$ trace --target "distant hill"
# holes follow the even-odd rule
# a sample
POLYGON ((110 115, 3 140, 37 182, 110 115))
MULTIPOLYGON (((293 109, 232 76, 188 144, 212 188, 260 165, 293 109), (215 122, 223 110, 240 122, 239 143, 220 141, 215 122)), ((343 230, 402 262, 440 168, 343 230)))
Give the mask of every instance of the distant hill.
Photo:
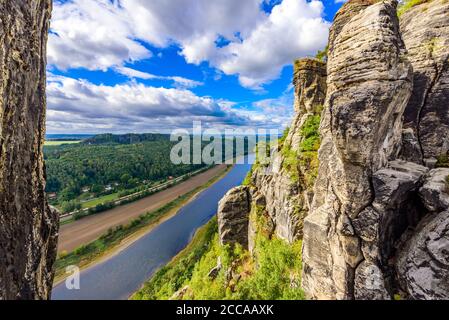
POLYGON ((84 140, 92 137, 95 135, 89 134, 46 134, 45 138, 47 142, 48 141, 75 141, 84 140))
POLYGON ((111 134, 102 134, 94 136, 84 140, 82 143, 85 144, 95 145, 116 143, 117 144, 129 144, 145 142, 152 141, 150 142, 159 141, 170 141, 170 135, 166 134, 145 133, 143 134, 125 134, 121 135, 111 134))

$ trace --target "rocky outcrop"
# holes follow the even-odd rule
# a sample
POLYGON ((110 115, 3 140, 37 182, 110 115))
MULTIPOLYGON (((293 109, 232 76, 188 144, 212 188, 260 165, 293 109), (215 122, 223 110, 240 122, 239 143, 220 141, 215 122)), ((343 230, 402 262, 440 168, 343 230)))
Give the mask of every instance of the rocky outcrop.
POLYGON ((436 158, 449 152, 449 109, 448 105, 449 87, 449 32, 449 3, 444 0, 435 0, 424 2, 411 8, 401 16, 401 24, 402 36, 408 51, 408 59, 412 63, 414 71, 414 84, 413 93, 404 115, 404 134, 403 159, 420 163, 434 164, 436 158))
POLYGON ((445 211, 438 214, 427 216, 422 222, 412 236, 406 243, 405 247, 398 254, 397 270, 402 288, 412 299, 434 299, 449 300, 449 211, 445 211))
POLYGON ((294 77, 293 82, 295 89, 295 115, 284 143, 279 147, 280 151, 274 154, 268 166, 259 166, 254 172, 252 178, 252 192, 263 198, 264 208, 269 217, 267 221, 273 222, 275 235, 283 239, 292 242, 302 237, 303 220, 309 208, 309 204, 313 195, 313 178, 308 177, 315 169, 316 163, 310 163, 314 160, 305 159, 301 162, 302 156, 301 143, 305 138, 302 133, 302 128, 309 118, 320 115, 324 101, 326 90, 326 64, 318 60, 306 58, 295 61, 294 77), (295 162, 290 166, 286 163, 295 162))
POLYGON ((356 235, 360 237, 361 250, 363 255, 363 264, 355 268, 354 299, 373 299, 377 297, 381 299, 392 298, 395 278, 395 272, 390 260, 395 256, 395 246, 397 242, 408 228, 416 226, 422 218, 425 212, 420 204, 418 192, 428 170, 427 168, 413 163, 401 161, 394 161, 389 163, 388 167, 382 169, 373 174, 372 181, 375 198, 371 205, 364 209, 352 222, 356 235), (375 276, 377 288, 372 284, 366 282, 369 278, 375 276))
MULTIPOLYGON (((355 279, 368 279, 378 277, 381 273, 367 263, 359 264, 366 259, 362 250, 362 232, 372 236, 379 234, 379 229, 363 223, 359 223, 360 230, 354 230, 354 220, 372 205, 376 195, 373 186, 373 174, 388 165, 390 160, 397 158, 401 146, 402 126, 402 115, 412 91, 412 69, 405 55, 406 51, 400 35, 395 1, 383 1, 370 6, 354 15, 341 29, 336 36, 329 48, 327 97, 321 127, 322 142, 319 154, 320 165, 311 212, 304 222, 303 273, 303 287, 308 297, 320 299, 352 299, 355 294, 355 279)), ((380 219, 372 210, 367 216, 374 220, 380 219)), ((358 293, 363 288, 358 285, 358 293)))
POLYGON ((449 93, 447 86, 447 31, 449 15, 446 0, 434 0, 414 7, 404 14, 400 29, 395 0, 349 0, 339 11, 330 32, 327 67, 316 59, 303 59, 295 62, 295 115, 290 130, 269 165, 256 164, 248 189, 250 202, 249 235, 248 241, 250 251, 254 246, 256 235, 262 233, 269 239, 273 234, 290 242, 303 238, 303 270, 301 287, 309 299, 391 299, 397 294, 409 299, 449 299, 449 169, 433 168, 439 155, 447 153, 448 147, 447 121, 449 93), (306 178, 317 167, 318 159, 312 160, 315 153, 303 152, 311 119, 320 115, 323 108, 320 130, 319 168, 311 180, 306 178))
POLYGON ((42 150, 44 142, 46 97, 46 46, 51 8, 51 0, 37 0, 35 1, 0 1, 0 8, 0 174, 0 299, 46 299, 50 297, 53 279, 53 266, 56 256, 58 221, 57 213, 49 208, 45 196, 45 172, 42 150))
POLYGON ((279 148, 279 152, 273 152, 269 164, 259 164, 254 168, 249 186, 234 189, 225 196, 220 203, 218 214, 220 239, 222 244, 238 242, 253 251, 255 236, 259 232, 268 238, 275 234, 280 238, 293 242, 302 237, 303 220, 313 196, 313 181, 306 182, 305 176, 314 170, 315 163, 311 164, 309 160, 301 159, 301 143, 305 139, 302 133, 302 128, 305 122, 312 116, 320 116, 326 92, 326 65, 319 60, 306 58, 296 61, 293 82, 295 89, 295 114, 292 124, 283 144, 279 148), (289 167, 285 164, 289 161, 294 162, 293 167, 289 167), (257 225, 256 220, 263 221, 263 226, 257 225), (250 219, 246 225, 248 212, 251 212, 250 219))
POLYGON ((411 230, 403 235, 401 241, 398 246, 397 261, 396 266, 398 281, 402 290, 412 299, 449 299, 449 196, 447 184, 445 182, 449 175, 449 169, 436 169, 429 172, 422 187, 420 188, 419 193, 422 202, 429 213, 419 224, 415 230, 411 230))
POLYGON ((248 249, 248 231, 250 207, 250 197, 248 187, 242 186, 230 190, 219 203, 218 212, 218 222, 220 241, 222 245, 239 243, 244 248, 248 249))
MULTIPOLYGON (((301 116, 307 113, 316 113, 316 108, 323 105, 326 97, 326 76, 327 78, 326 64, 316 59, 305 58, 294 61, 294 70, 293 81, 295 96, 294 108, 296 116, 301 116)), ((292 130, 293 133, 296 130, 292 130)))
POLYGON ((365 9, 369 6, 380 1, 378 0, 352 0, 346 2, 336 14, 333 23, 332 27, 329 34, 329 54, 333 49, 335 40, 342 30, 343 28, 352 18, 354 16, 365 9))
POLYGON ((445 210, 449 208, 449 184, 448 180, 449 174, 449 168, 439 168, 431 170, 426 178, 424 185, 420 188, 420 195, 422 202, 427 210, 430 212, 440 212, 445 210))

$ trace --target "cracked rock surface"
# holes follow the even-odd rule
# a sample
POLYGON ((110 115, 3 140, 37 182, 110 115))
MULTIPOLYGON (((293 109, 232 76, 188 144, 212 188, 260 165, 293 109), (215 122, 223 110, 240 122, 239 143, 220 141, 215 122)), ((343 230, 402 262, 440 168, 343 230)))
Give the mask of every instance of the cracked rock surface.
POLYGON ((46 47, 51 11, 51 0, 36 0, 34 1, 0 1, 0 299, 46 299, 50 297, 53 280, 53 264, 56 257, 59 216, 55 210, 51 210, 47 203, 45 193, 45 170, 42 150, 44 142, 46 95, 46 47))
POLYGON ((404 42, 408 51, 407 57, 414 67, 414 86, 412 96, 404 114, 404 126, 405 130, 404 135, 403 157, 410 161, 415 161, 419 163, 431 161, 440 156, 449 152, 449 103, 447 98, 449 94, 449 2, 444 0, 432 0, 413 7, 402 15, 400 25, 404 42))
MULTIPOLYGON (((402 132, 402 115, 412 91, 412 68, 405 55, 406 51, 400 34, 395 1, 384 1, 372 5, 354 14, 338 33, 334 40, 330 42, 328 64, 328 89, 321 128, 322 142, 319 153, 320 165, 312 208, 304 223, 303 262, 303 288, 309 298, 320 299, 354 299, 354 281, 357 265, 364 259, 361 238, 354 230, 353 222, 365 208, 371 205, 375 197, 372 178, 373 173, 387 166, 390 159, 396 159, 400 149, 402 132)), ((359 234, 364 234, 370 238, 380 235, 378 230, 368 230, 372 227, 359 222, 359 234)), ((381 272, 370 272, 379 269, 375 264, 371 265, 363 264, 372 276, 381 272)), ((357 279, 366 278, 368 273, 359 271, 357 279)), ((362 288, 358 285, 357 292, 363 292, 362 288)), ((369 219, 379 219, 372 215, 369 219)))

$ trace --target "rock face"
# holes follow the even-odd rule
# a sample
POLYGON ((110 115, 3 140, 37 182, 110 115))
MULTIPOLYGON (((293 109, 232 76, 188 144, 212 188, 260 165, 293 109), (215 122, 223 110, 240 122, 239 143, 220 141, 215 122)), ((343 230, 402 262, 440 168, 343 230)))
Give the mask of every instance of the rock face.
POLYGON ((247 187, 242 186, 231 189, 219 203, 218 212, 218 222, 220 241, 222 245, 239 243, 244 248, 248 249, 248 230, 250 207, 250 198, 249 191, 247 187))
POLYGON ((58 226, 58 213, 49 209, 45 196, 45 172, 42 151, 44 138, 46 97, 46 46, 51 8, 51 0, 37 0, 35 1, 0 1, 0 67, 1 71, 0 80, 0 299, 46 299, 50 297, 53 279, 52 267, 56 257, 56 250, 58 226))
MULTIPOLYGON (((373 186, 373 173, 387 166, 390 160, 395 159, 400 151, 402 131, 402 115, 412 91, 412 68, 405 55, 406 51, 399 32, 399 23, 396 13, 396 1, 383 1, 367 7, 352 16, 339 32, 330 31, 337 36, 330 42, 328 66, 328 89, 321 128, 322 142, 319 154, 320 164, 318 179, 315 186, 315 195, 310 213, 304 222, 303 273, 303 287, 308 297, 320 299, 349 299, 354 298, 355 273, 359 279, 377 276, 381 274, 367 263, 359 265, 365 258, 362 249, 360 233, 378 234, 380 230, 371 230, 371 225, 358 223, 362 230, 355 231, 353 221, 371 205, 376 196, 373 186), (362 266, 364 272, 356 270, 362 266)), ((379 219, 374 212, 366 213, 373 220, 379 219)))
POLYGON ((255 170, 252 178, 253 192, 264 198, 265 209, 273 222, 277 236, 290 242, 302 237, 303 220, 309 208, 309 203, 313 195, 313 182, 307 182, 305 176, 310 171, 314 170, 307 161, 300 161, 300 145, 304 139, 301 128, 310 116, 320 115, 326 94, 326 64, 320 61, 306 58, 296 61, 293 83, 295 87, 295 115, 284 143, 280 148, 287 151, 298 164, 290 171, 285 164, 290 159, 286 159, 287 155, 283 152, 276 153, 267 167, 262 166, 255 170), (298 175, 295 180, 291 171, 298 175))
POLYGON ((408 58, 413 65, 414 73, 414 83, 413 94, 405 112, 404 127, 404 142, 403 159, 419 163, 431 161, 441 155, 448 153, 449 149, 449 103, 447 98, 449 94, 449 39, 449 3, 444 0, 433 0, 416 6, 410 9, 401 16, 401 25, 402 34, 408 53, 408 58))
MULTIPOLYGON (((447 119, 449 110, 448 69, 449 3, 445 0, 434 0, 414 7, 404 14, 400 28, 395 0, 349 0, 339 11, 330 32, 327 66, 314 59, 303 59, 295 62, 295 116, 288 134, 268 166, 259 165, 254 168, 249 187, 228 199, 230 208, 240 207, 237 219, 242 222, 250 210, 249 227, 238 224, 237 228, 249 233, 249 239, 233 240, 249 244, 249 250, 253 248, 255 235, 260 232, 270 238, 273 234, 290 242, 303 238, 303 270, 301 287, 309 299, 391 299, 398 293, 409 299, 449 299, 449 169, 433 168, 437 157, 448 153, 449 136, 447 119), (311 118, 320 115, 323 108, 320 129, 319 168, 313 179, 305 179, 315 168, 304 157, 305 128, 311 118)), ((231 234, 232 223, 221 229, 220 234, 231 234)))
POLYGON ((352 221, 356 235, 360 237, 361 248, 363 255, 363 264, 357 266, 354 287, 354 299, 387 299, 392 298, 393 286, 395 279, 393 266, 389 264, 391 259, 395 254, 395 245, 402 235, 408 228, 416 226, 422 218, 425 212, 419 202, 418 192, 428 168, 413 163, 401 161, 394 161, 389 163, 388 167, 382 169, 373 174, 372 180, 375 198, 371 205, 366 208, 352 221), (374 285, 374 280, 370 283, 365 281, 375 276, 377 289, 374 285))
POLYGON ((431 170, 426 178, 424 185, 420 188, 420 195, 423 203, 426 209, 430 212, 440 212, 449 208, 449 188, 447 180, 449 176, 449 168, 439 168, 431 170))
POLYGON ((425 181, 419 192, 420 197, 429 213, 419 224, 417 228, 412 232, 404 234, 401 245, 399 245, 397 263, 396 267, 400 285, 405 292, 413 299, 449 299, 449 194, 448 187, 445 183, 445 179, 449 178, 449 169, 434 169, 427 174, 425 181))
POLYGON ((398 259, 397 266, 400 282, 404 290, 414 299, 434 299, 449 300, 449 211, 445 211, 438 214, 430 215, 423 220, 412 237, 407 242, 405 246, 398 255, 398 259))
POLYGON ((365 9, 369 6, 380 1, 378 0, 352 0, 345 3, 337 13, 334 19, 332 27, 330 31, 329 38, 329 54, 333 49, 335 40, 342 30, 343 28, 352 18, 354 16, 365 9))

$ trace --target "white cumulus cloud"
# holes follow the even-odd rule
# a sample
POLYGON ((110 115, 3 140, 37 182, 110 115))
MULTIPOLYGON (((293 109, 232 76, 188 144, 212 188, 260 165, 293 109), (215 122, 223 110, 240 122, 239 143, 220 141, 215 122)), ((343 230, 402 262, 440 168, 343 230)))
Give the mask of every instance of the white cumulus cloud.
POLYGON ((71 68, 84 68, 90 70, 106 70, 111 67, 121 65, 125 62, 132 62, 152 57, 152 53, 140 43, 135 40, 133 27, 124 11, 119 7, 118 3, 107 0, 76 0, 63 3, 55 2, 52 15, 51 28, 48 43, 48 63, 64 70, 71 68))
POLYGON ((265 0, 150 0, 73 0, 65 3, 55 2, 48 51, 49 63, 61 69, 76 68, 85 68, 91 70, 104 70, 110 68, 123 67, 125 63, 149 58, 153 54, 141 43, 146 43, 162 48, 175 44, 180 47, 180 53, 188 63, 200 64, 205 61, 227 75, 238 75, 240 82, 243 86, 256 89, 278 77, 283 67, 292 63, 295 58, 313 54, 324 46, 327 41, 329 23, 323 19, 323 3, 316 0, 287 0, 271 2, 277 4, 269 14, 262 10, 261 5, 265 0), (225 44, 217 45, 218 39, 225 39, 225 44))
POLYGON ((54 75, 50 74, 47 83, 48 110, 47 119, 47 131, 51 133, 66 132, 86 133, 107 132, 117 132, 117 127, 122 132, 163 132, 175 128, 191 128, 193 121, 201 121, 205 127, 223 128, 244 127, 277 127, 277 122, 261 122, 259 118, 261 110, 249 111, 234 109, 235 103, 228 101, 199 96, 186 89, 168 88, 159 88, 148 86, 131 81, 129 83, 111 86, 93 84, 89 81, 54 75))

